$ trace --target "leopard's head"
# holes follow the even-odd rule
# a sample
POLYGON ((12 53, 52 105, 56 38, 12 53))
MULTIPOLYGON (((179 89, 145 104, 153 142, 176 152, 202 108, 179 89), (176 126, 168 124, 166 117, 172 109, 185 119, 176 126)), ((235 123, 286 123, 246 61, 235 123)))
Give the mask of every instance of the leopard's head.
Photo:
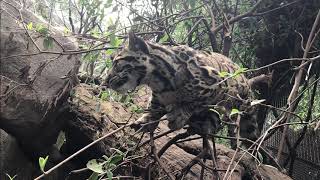
POLYGON ((148 62, 149 47, 147 43, 142 39, 138 37, 131 31, 129 34, 129 41, 128 45, 121 50, 113 59, 112 67, 108 70, 107 76, 103 84, 112 89, 120 93, 124 93, 128 91, 133 90, 138 86, 144 83, 144 81, 148 75, 148 72, 150 72, 148 62))

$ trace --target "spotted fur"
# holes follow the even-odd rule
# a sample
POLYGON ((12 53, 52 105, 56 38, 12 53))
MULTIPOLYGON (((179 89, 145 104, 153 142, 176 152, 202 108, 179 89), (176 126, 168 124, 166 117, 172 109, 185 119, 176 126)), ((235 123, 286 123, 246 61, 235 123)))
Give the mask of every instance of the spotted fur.
MULTIPOLYGON (((219 121, 217 114, 207 110, 209 105, 214 105, 217 107, 222 107, 224 113, 229 114, 232 108, 245 109, 244 102, 238 99, 246 99, 250 98, 250 90, 247 79, 241 74, 235 77, 225 79, 219 76, 219 72, 225 71, 229 73, 234 73, 239 67, 228 58, 220 54, 211 52, 199 51, 186 46, 165 46, 153 43, 147 42, 129 32, 129 45, 116 55, 113 61, 113 64, 106 78, 105 83, 107 86, 119 92, 123 93, 134 89, 138 86, 143 84, 149 86, 152 90, 152 97, 148 113, 144 114, 139 121, 145 122, 149 122, 157 120, 166 115, 169 122, 168 126, 172 129, 179 129, 188 124, 190 125, 199 124, 207 117, 213 121, 219 121)), ((252 133, 256 133, 257 126, 255 120, 247 118, 242 121, 250 127, 250 132, 245 132, 246 130, 242 128, 242 134, 247 137, 252 136, 252 133)), ((152 131, 159 125, 155 122, 154 125, 149 125, 147 129, 152 131)), ((217 128, 217 124, 215 124, 210 127, 217 128)), ((205 131, 211 132, 210 129, 205 131)))

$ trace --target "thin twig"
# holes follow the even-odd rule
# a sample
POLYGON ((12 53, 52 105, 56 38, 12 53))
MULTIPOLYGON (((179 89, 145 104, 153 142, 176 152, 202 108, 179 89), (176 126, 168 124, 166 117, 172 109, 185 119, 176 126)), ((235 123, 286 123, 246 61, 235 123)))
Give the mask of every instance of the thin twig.
POLYGON ((56 51, 43 51, 34 53, 24 54, 18 54, 9 56, 1 57, 0 60, 11 58, 18 57, 32 56, 44 54, 49 54, 66 55, 73 55, 87 53, 95 51, 98 51, 112 49, 120 49, 123 47, 105 47, 101 48, 94 49, 82 50, 70 50, 62 52, 56 51))
MULTIPOLYGON (((228 21, 229 24, 233 24, 233 23, 238 21, 244 18, 245 17, 247 17, 253 15, 254 11, 257 10, 257 9, 263 1, 264 0, 259 0, 249 11, 245 13, 234 17, 229 20, 228 21)), ((221 30, 224 26, 224 24, 222 24, 218 26, 212 31, 215 33, 216 33, 221 30)))

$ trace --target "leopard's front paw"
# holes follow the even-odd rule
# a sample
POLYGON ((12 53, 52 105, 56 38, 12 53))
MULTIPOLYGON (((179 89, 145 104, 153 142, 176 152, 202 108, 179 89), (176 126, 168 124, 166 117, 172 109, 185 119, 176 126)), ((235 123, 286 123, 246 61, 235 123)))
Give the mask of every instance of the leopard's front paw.
POLYGON ((159 122, 155 122, 151 117, 150 114, 143 114, 142 117, 141 117, 130 126, 132 128, 136 130, 136 131, 140 130, 138 131, 147 132, 154 132, 157 127, 159 122))

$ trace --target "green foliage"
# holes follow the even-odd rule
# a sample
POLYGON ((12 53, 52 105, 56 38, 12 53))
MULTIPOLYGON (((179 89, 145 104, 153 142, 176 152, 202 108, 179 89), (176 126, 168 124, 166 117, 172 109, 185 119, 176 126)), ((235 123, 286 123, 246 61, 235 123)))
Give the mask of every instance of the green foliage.
POLYGON ((246 72, 247 72, 248 68, 240 68, 236 70, 231 76, 233 77, 237 77, 242 74, 246 72))
POLYGON ((168 42, 169 38, 168 34, 166 32, 163 37, 159 40, 159 44, 160 43, 168 42))
POLYGON ((130 111, 135 113, 139 114, 144 112, 144 109, 143 109, 137 105, 136 104, 132 104, 130 107, 130 111))
POLYGON ((177 42, 182 41, 185 37, 186 33, 187 35, 187 29, 186 31, 185 24, 183 23, 179 23, 176 25, 175 32, 174 30, 171 36, 174 37, 174 38, 177 42))
POLYGON ((109 95, 108 91, 103 91, 101 94, 100 100, 101 99, 104 101, 108 100, 109 96, 109 95))
POLYGON ((105 51, 106 55, 110 55, 109 56, 113 54, 115 51, 114 49, 108 49, 107 51, 106 49, 106 53, 105 51))
POLYGON ((111 101, 120 102, 120 101, 122 97, 122 95, 117 93, 118 92, 112 91, 114 90, 107 89, 107 90, 102 92, 100 98, 105 101, 111 101))
POLYGON ((230 118, 235 115, 241 114, 242 112, 235 108, 234 107, 231 111, 231 113, 229 115, 230 118))
POLYGON ((28 30, 33 30, 33 23, 31 22, 29 23, 28 23, 26 27, 27 27, 28 30))
POLYGON ((88 179, 89 180, 98 180, 99 176, 99 173, 93 172, 88 179))
POLYGON ((221 71, 223 72, 218 72, 218 75, 222 78, 224 78, 231 75, 227 72, 225 71, 221 71))
MULTIPOLYGON (((303 119, 306 119, 309 108, 311 95, 311 90, 309 90, 304 93, 304 94, 298 105, 295 113, 303 119)), ((311 117, 312 119, 316 119, 320 117, 320 89, 318 84, 317 92, 316 90, 314 101, 314 105, 312 108, 312 112, 311 117)), ((295 130, 299 130, 305 126, 301 124, 296 124, 294 125, 290 125, 290 129, 291 128, 295 130)), ((297 118, 291 118, 291 122, 299 122, 301 121, 297 118)), ((302 89, 302 86, 299 90, 300 93, 302 89)), ((313 79, 314 81, 314 78, 313 79)))
POLYGON ((26 28, 31 31, 32 30, 38 33, 44 38, 43 41, 43 46, 45 49, 49 49, 53 47, 53 43, 54 39, 52 38, 50 34, 50 30, 46 27, 41 24, 37 24, 35 28, 34 27, 32 22, 31 22, 26 25, 26 28))
POLYGON ((46 36, 43 41, 43 45, 45 49, 49 49, 53 47, 53 43, 54 39, 52 37, 48 36, 46 36))
POLYGON ((112 60, 109 58, 105 60, 105 65, 108 69, 112 67, 112 60))
POLYGON ((65 26, 63 31, 64 35, 69 35, 71 33, 70 29, 69 29, 66 27, 65 26))
POLYGON ((103 177, 106 175, 108 179, 112 179, 113 175, 113 171, 117 168, 117 164, 119 164, 126 156, 126 154, 119 150, 114 148, 110 148, 115 152, 109 157, 105 155, 101 158, 103 159, 94 159, 90 160, 87 164, 87 168, 93 171, 89 179, 95 180, 98 179, 99 176, 103 177))
POLYGON ((37 24, 36 27, 35 31, 39 33, 43 36, 48 36, 49 34, 49 29, 41 24, 37 24))
MULTIPOLYGON (((215 138, 215 143, 222 144, 226 146, 226 147, 230 147, 230 141, 228 139, 222 138, 215 138)), ((217 134, 218 136, 227 137, 228 135, 228 130, 227 126, 224 126, 217 134)))
POLYGON ((39 166, 41 171, 44 172, 45 172, 45 168, 47 161, 49 157, 49 156, 44 157, 46 158, 40 157, 39 158, 39 166))
POLYGON ((237 69, 234 73, 230 73, 225 71, 218 72, 218 75, 222 78, 226 78, 224 77, 229 78, 236 78, 240 75, 246 72, 247 72, 248 68, 241 68, 237 69))
POLYGON ((109 37, 110 39, 110 44, 115 47, 118 47, 122 42, 122 40, 121 40, 117 37, 116 36, 113 32, 112 35, 111 33, 109 37))
POLYGON ((100 59, 101 59, 101 55, 103 55, 99 52, 101 51, 93 51, 91 52, 90 52, 84 55, 82 59, 85 61, 92 62, 94 62, 100 59))
POLYGON ((103 165, 106 164, 106 161, 102 162, 97 161, 97 159, 94 159, 90 160, 87 164, 87 168, 96 173, 100 173, 99 174, 106 172, 103 170, 103 165))

